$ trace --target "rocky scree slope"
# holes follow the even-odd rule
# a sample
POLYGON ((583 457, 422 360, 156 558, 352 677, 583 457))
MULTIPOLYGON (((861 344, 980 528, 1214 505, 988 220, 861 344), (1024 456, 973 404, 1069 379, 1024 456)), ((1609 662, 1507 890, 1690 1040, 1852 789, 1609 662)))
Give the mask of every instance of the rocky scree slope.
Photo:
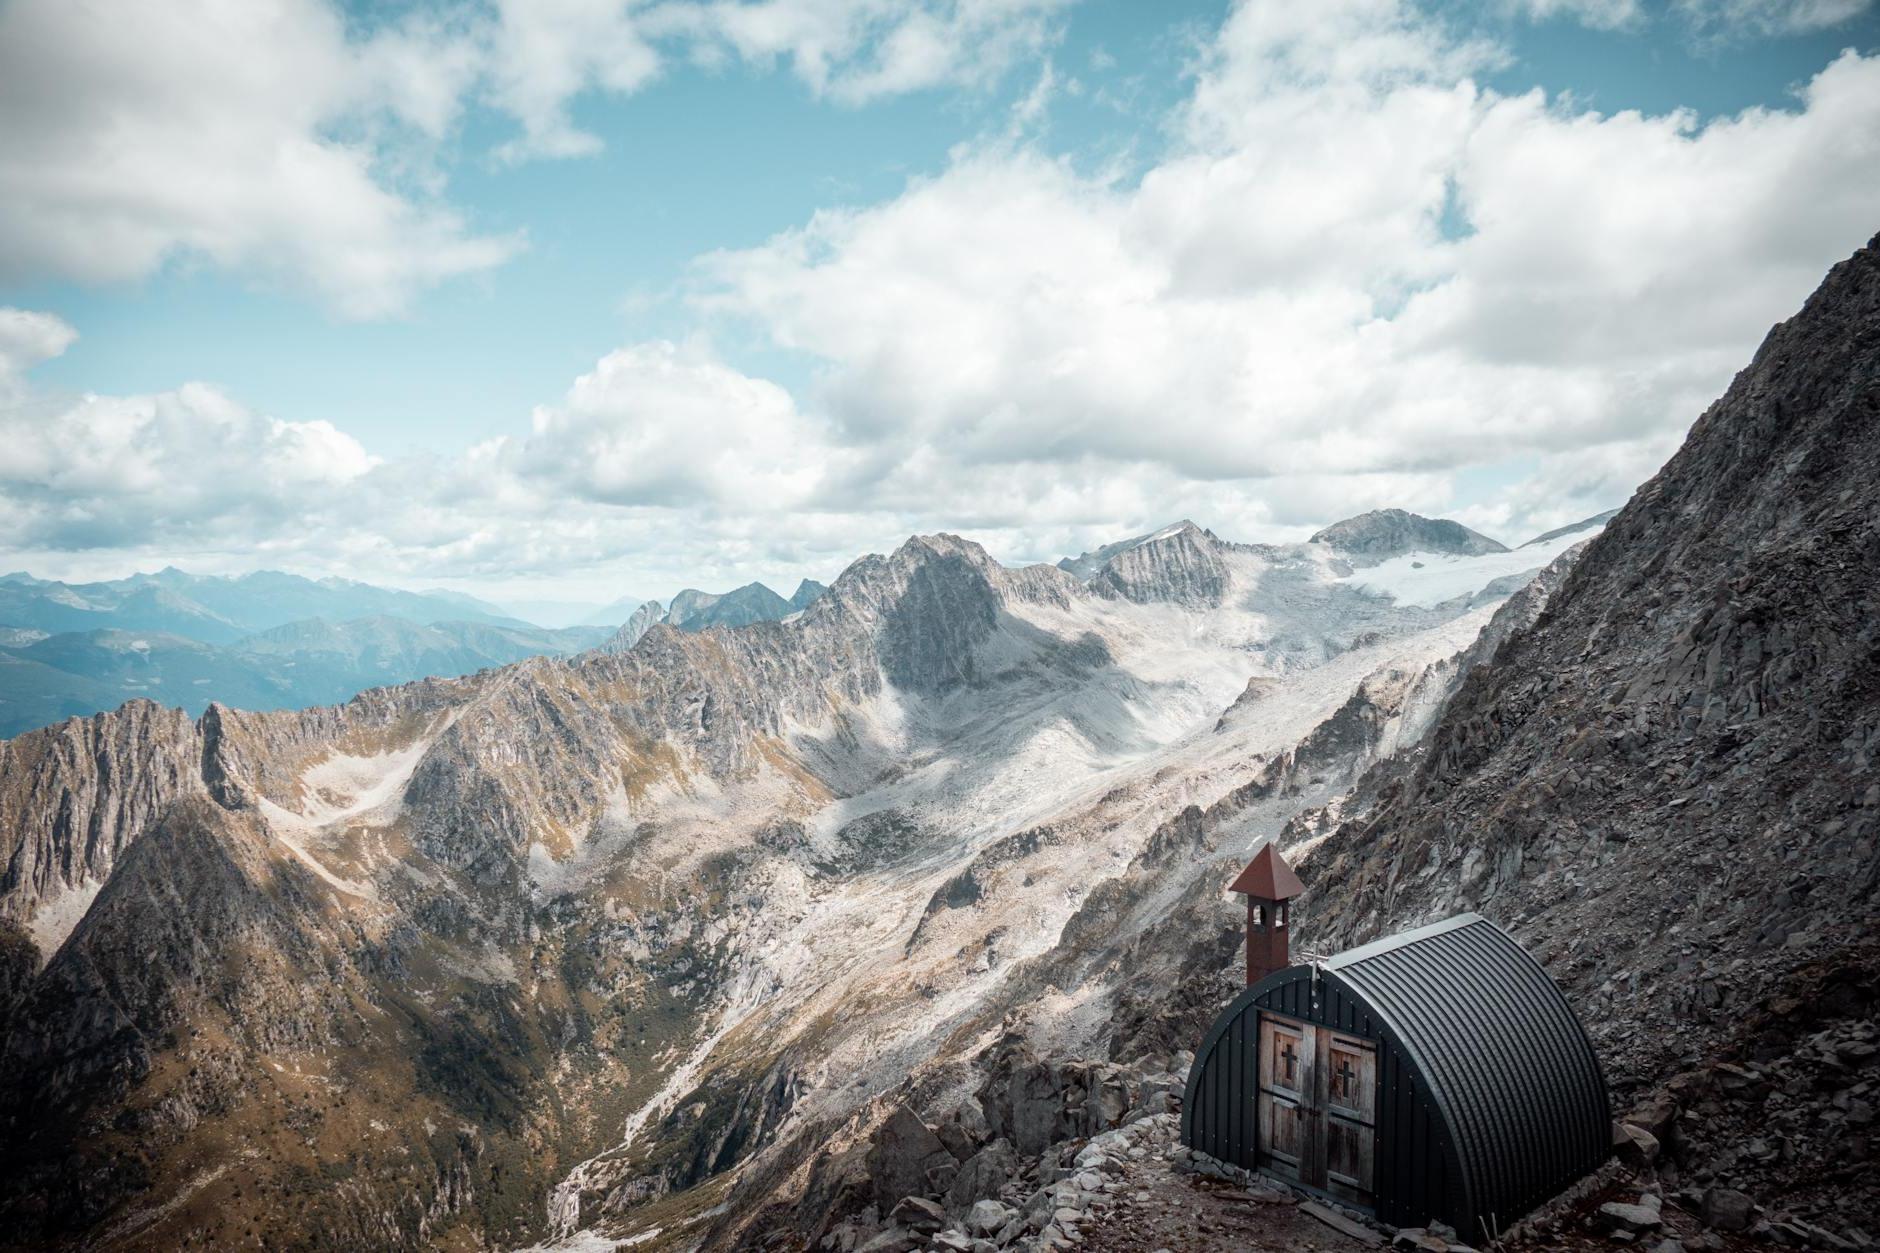
MULTIPOLYGON (((1107 1128, 1152 1118, 1154 1075, 1183 1070, 1182 1053, 1238 988, 1239 915, 1202 885, 1158 898, 1156 863, 1209 865, 1209 832, 1238 821, 1245 799, 1334 785, 1335 796, 1266 814, 1310 885, 1297 910, 1296 956, 1332 952, 1466 908, 1508 924, 1561 982, 1592 1032, 1629 1128, 1621 1161, 1517 1235, 1515 1247, 1597 1247, 1674 1230, 1710 1249, 1741 1231, 1801 1248, 1867 1248, 1880 1207, 1872 1129, 1880 1079, 1880 944, 1873 930, 1880 903, 1880 494, 1880 239, 1834 270, 1799 315, 1777 328, 1673 459, 1604 530, 1527 585, 1455 664, 1463 676, 1425 740, 1396 755, 1349 751, 1386 724, 1363 692, 1313 735, 1320 749, 1159 830, 1130 869, 1085 903, 1090 922, 1024 969, 1060 973, 1027 982, 989 1047, 958 1034, 872 1117, 815 1129, 827 1148, 807 1164, 775 1149, 746 1172, 739 1195, 754 1213, 726 1230, 780 1248, 1063 1248, 1080 1240, 1081 1162, 1107 1128), (1060 1024, 1079 1020, 1087 996, 1102 1027, 1080 1038, 1060 1024), (1089 937, 1128 935, 1115 958, 1089 937), (1109 1060, 1091 1058, 1091 1042, 1108 1040, 1109 1060)), ((1255 709, 1271 690, 1257 677, 1245 700, 1255 709)))
MULTIPOLYGON (((1008 967, 980 1000, 943 1023, 928 1054, 867 1106, 835 1119, 800 1118, 742 1172, 728 1199, 729 1211, 707 1235, 707 1247, 947 1248, 948 1239, 986 1238, 1001 1248, 1056 1248, 1095 1195, 1070 1182, 1085 1172, 1070 1163, 1086 1139, 1165 1113, 1184 1082, 1189 1048, 1233 989, 1244 915, 1220 890, 1258 843, 1293 829, 1299 814, 1320 810, 1358 783, 1370 766, 1412 745, 1451 689, 1467 652, 1439 651, 1415 662, 1385 654, 1302 737, 1215 773, 1195 748, 1102 796, 988 848, 939 889, 909 944, 911 952, 930 922, 1008 908, 1001 897, 1040 891, 1015 882, 1058 848, 1088 845, 1088 832, 1142 819, 1131 803, 1158 781, 1214 800, 1170 806, 1124 863, 1091 887, 1045 947, 1008 967)), ((1500 611, 1518 624, 1539 611, 1545 587, 1500 611)), ((1506 634, 1497 616, 1482 633, 1506 634)))
POLYGON ((1798 315, 1773 329, 1749 365, 1695 425, 1681 450, 1588 545, 1543 614, 1462 683, 1414 772, 1389 784, 1372 815, 1338 829, 1310 860, 1303 934, 1328 951, 1459 909, 1478 909, 1510 925, 1563 984, 1590 1027, 1616 1090, 1627 1099, 1657 1092, 1672 1184, 1724 1185, 1840 1230, 1870 1225, 1880 1205, 1873 1137, 1875 1024, 1880 965, 1880 503, 1880 238, 1832 271, 1798 315))

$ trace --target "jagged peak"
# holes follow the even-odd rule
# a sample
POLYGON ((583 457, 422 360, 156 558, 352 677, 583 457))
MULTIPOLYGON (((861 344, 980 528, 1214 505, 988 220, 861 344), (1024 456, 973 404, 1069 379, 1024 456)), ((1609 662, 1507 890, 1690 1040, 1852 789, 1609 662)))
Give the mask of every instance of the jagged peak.
POLYGON ((1114 560, 1125 553, 1147 546, 1174 543, 1203 543, 1214 545, 1221 543, 1218 536, 1189 519, 1184 518, 1153 531, 1105 544, 1072 557, 1060 559, 1055 565, 1081 580, 1090 581, 1114 560))

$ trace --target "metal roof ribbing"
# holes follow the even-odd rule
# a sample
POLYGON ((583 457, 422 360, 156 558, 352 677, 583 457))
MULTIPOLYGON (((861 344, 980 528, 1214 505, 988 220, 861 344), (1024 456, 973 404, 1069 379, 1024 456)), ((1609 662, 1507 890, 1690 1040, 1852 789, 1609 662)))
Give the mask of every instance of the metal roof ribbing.
POLYGON ((1368 1002, 1413 1059, 1441 1113, 1456 1135, 1471 1210, 1496 1227, 1523 1213, 1602 1159, 1608 1138, 1608 1097, 1596 1056, 1564 997, 1539 964, 1495 924, 1474 914, 1466 914, 1347 952, 1322 967, 1368 1002))

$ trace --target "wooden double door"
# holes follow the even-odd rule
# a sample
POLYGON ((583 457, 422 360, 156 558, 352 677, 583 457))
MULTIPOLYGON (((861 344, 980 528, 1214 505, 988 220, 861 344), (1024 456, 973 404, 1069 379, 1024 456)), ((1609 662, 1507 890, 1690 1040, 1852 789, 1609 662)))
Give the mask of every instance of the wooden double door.
POLYGON ((1362 1206, 1373 1206, 1377 1099, 1377 1061, 1374 1043, 1323 1027, 1263 1012, 1260 1016, 1256 1118, 1260 1166, 1271 1173, 1362 1206))

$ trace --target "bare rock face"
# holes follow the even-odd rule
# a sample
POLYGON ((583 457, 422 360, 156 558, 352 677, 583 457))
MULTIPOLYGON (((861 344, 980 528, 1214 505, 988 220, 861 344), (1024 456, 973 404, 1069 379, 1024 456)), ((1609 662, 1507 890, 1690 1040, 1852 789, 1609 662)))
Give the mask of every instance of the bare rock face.
POLYGON ((933 1174, 942 1169, 957 1171, 958 1161, 932 1129, 904 1105, 898 1105, 876 1131, 866 1159, 867 1171, 874 1182, 876 1202, 885 1213, 908 1197, 924 1197, 934 1189, 933 1174))
POLYGON ((1111 557, 1091 580, 1091 589, 1100 595, 1146 603, 1159 601, 1201 607, 1215 607, 1224 603, 1231 579, 1221 555, 1221 542, 1210 532, 1187 522, 1151 537, 1111 557))
POLYGON ((0 743, 0 916, 26 920, 41 904, 107 879, 126 846, 181 796, 200 790, 198 733, 184 713, 138 699, 113 712, 68 721, 0 743))
MULTIPOLYGON (((1880 902, 1880 526, 1880 239, 1834 269, 1800 313, 1771 332, 1749 366, 1696 424, 1680 452, 1587 547, 1541 616, 1512 634, 1452 699, 1416 772, 1392 787, 1371 817, 1340 828, 1313 859, 1308 877, 1342 885, 1307 917, 1310 939, 1327 951, 1464 907, 1507 921, 1567 987, 1620 1090, 1655 1082, 1688 1058, 1732 1047, 1779 1054, 1824 1020, 1871 1015, 1880 902)), ((1836 1149, 1806 1137, 1791 1151, 1828 1169, 1836 1149)), ((1873 1197, 1858 1190, 1826 1199, 1852 1221, 1873 1197)))
POLYGON ((664 617, 665 612, 659 601, 647 601, 638 606, 628 619, 602 647, 602 651, 621 652, 630 649, 655 625, 664 617))
POLYGON ((1504 545, 1451 520, 1427 518, 1398 509, 1383 509, 1349 518, 1315 533, 1308 542, 1328 546, 1359 565, 1370 565, 1414 551, 1475 555, 1508 551, 1504 545))

